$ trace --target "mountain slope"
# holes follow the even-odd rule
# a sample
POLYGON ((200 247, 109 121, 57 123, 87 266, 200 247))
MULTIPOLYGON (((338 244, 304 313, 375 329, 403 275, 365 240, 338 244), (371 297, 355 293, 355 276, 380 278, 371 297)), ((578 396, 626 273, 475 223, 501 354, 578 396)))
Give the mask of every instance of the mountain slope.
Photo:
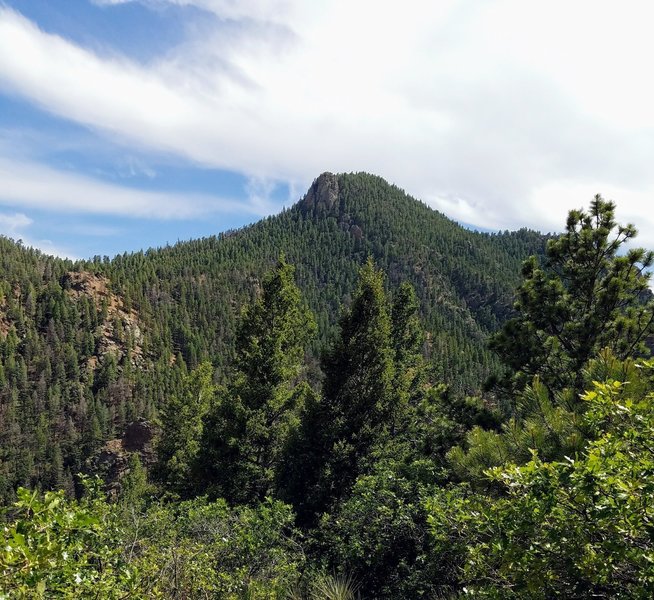
POLYGON ((474 391, 497 364, 485 347, 485 339, 508 315, 521 261, 529 254, 542 252, 544 237, 524 230, 495 236, 466 230, 380 178, 366 174, 322 175, 316 180, 303 199, 290 209, 240 230, 159 249, 76 263, 54 259, 0 237, 0 497, 8 497, 17 484, 72 487, 72 476, 108 439, 122 435, 127 425, 138 417, 153 418, 160 403, 178 390, 186 370, 209 358, 217 367, 219 379, 227 377, 232 354, 235 326, 242 306, 256 295, 261 278, 282 252, 296 267, 297 281, 317 318, 320 334, 313 347, 314 362, 328 341, 343 304, 347 304, 356 283, 359 266, 371 255, 386 272, 390 289, 406 279, 415 286, 428 336, 425 350, 432 362, 435 375, 459 393, 474 391))
MULTIPOLYGON (((449 363, 453 343, 463 344, 485 361, 493 359, 483 351, 485 336, 507 317, 522 260, 529 254, 542 252, 544 237, 529 231, 494 235, 468 231, 380 178, 366 174, 338 175, 324 174, 316 180, 304 198, 291 209, 239 231, 147 252, 122 256, 102 268, 122 293, 128 295, 148 313, 162 315, 164 305, 170 307, 172 320, 162 336, 193 365, 200 355, 215 355, 218 364, 227 364, 232 333, 239 306, 252 296, 263 273, 272 266, 281 251, 297 268, 297 279, 312 309, 316 312, 323 343, 354 287, 359 267, 370 254, 387 273, 391 288, 406 279, 413 283, 421 301, 426 328, 432 335, 432 354, 449 363)), ((485 374, 470 365, 476 375, 466 374, 464 381, 443 369, 443 376, 458 389, 474 388, 485 374)))

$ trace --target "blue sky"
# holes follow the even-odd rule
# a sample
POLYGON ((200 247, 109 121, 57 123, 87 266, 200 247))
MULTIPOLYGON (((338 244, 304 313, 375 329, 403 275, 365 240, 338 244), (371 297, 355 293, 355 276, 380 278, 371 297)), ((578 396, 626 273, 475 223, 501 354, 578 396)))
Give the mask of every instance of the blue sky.
POLYGON ((52 253, 74 257, 114 254, 216 233, 251 222, 297 202, 313 179, 323 171, 368 171, 380 175, 459 221, 489 230, 528 226, 546 230, 561 229, 568 208, 586 206, 596 192, 615 200, 620 220, 635 222, 641 231, 641 244, 654 247, 654 220, 650 210, 654 194, 654 81, 650 64, 654 43, 648 28, 654 14, 649 2, 628 0, 527 3, 520 0, 360 1, 241 0, 0 0, 0 232, 52 253))

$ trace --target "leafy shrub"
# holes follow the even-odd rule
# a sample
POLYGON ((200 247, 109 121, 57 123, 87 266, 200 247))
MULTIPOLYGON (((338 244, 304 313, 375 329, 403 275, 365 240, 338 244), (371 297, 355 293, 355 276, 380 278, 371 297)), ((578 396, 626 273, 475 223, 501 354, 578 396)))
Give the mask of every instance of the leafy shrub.
POLYGON ((87 495, 80 501, 67 499, 62 491, 41 493, 20 488, 17 493, 18 499, 8 515, 9 521, 0 532, 0 598, 82 598, 86 597, 119 598, 129 593, 132 598, 142 597, 136 589, 135 574, 124 561, 120 551, 120 533, 110 507, 99 493, 98 482, 87 481, 87 495))

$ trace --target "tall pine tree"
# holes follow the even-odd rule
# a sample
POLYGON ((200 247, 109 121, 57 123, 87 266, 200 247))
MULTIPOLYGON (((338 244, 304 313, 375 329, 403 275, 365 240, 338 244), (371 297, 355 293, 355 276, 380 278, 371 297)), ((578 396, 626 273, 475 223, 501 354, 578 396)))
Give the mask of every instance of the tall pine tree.
POLYGON ((243 311, 237 339, 236 377, 217 403, 216 409, 209 414, 205 425, 202 451, 197 464, 198 470, 212 494, 224 497, 234 503, 251 503, 261 500, 273 492, 284 448, 290 433, 297 421, 297 414, 311 388, 300 379, 307 344, 315 330, 315 322, 294 282, 294 268, 282 258, 263 282, 261 297, 243 311))
POLYGON ((296 459, 291 459, 284 489, 286 499, 294 504, 301 523, 309 523, 348 493, 358 476, 368 471, 395 432, 393 425, 399 421, 403 403, 397 386, 395 360, 397 351, 392 340, 392 324, 388 301, 385 293, 383 273, 369 260, 360 271, 359 284, 351 304, 340 319, 340 335, 330 350, 323 358, 323 368, 325 375, 322 398, 308 405, 304 415, 301 429, 289 448, 296 459))

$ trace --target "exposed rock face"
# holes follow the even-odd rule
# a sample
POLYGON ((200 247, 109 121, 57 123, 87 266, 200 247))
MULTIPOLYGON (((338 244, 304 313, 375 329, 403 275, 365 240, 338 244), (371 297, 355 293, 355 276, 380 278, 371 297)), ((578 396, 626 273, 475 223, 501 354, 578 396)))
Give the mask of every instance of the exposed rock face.
POLYGON ((322 216, 327 215, 336 217, 340 226, 344 231, 348 231, 352 236, 358 240, 363 239, 364 233, 360 226, 354 222, 350 216, 344 212, 339 200, 339 181, 338 176, 332 173, 325 172, 316 179, 300 203, 300 207, 304 214, 310 214, 314 216, 322 216))
POLYGON ((156 457, 153 445, 153 439, 155 431, 154 426, 148 421, 142 418, 129 424, 124 434, 121 438, 111 440, 106 443, 95 456, 87 461, 88 471, 98 475, 104 480, 108 495, 113 498, 119 495, 121 488, 121 481, 129 472, 129 454, 137 452, 143 465, 147 468, 154 464, 156 457))
POLYGON ((338 202, 339 188, 338 177, 334 174, 325 172, 318 177, 314 182, 303 199, 301 204, 307 210, 313 210, 317 213, 327 212, 331 212, 338 202))
MULTIPOLYGON (((66 273, 65 284, 70 296, 77 299, 83 296, 87 296, 93 299, 97 306, 106 308, 106 317, 100 325, 100 340, 98 350, 100 356, 109 353, 113 353, 119 361, 127 350, 126 340, 128 335, 132 340, 130 358, 133 366, 143 366, 142 344, 143 338, 142 328, 139 324, 138 315, 135 310, 126 308, 123 299, 111 292, 108 278, 87 271, 71 272, 66 273)), ((97 357, 91 357, 89 366, 94 368, 97 364, 97 357)))
POLYGON ((352 225, 349 229, 350 233, 358 240, 361 240, 363 237, 363 232, 361 228, 357 225, 352 225))
POLYGON ((138 419, 127 426, 125 433, 121 441, 124 449, 130 452, 138 452, 145 454, 151 450, 151 446, 154 434, 154 430, 152 424, 148 421, 144 419, 138 419))
POLYGON ((8 334, 11 327, 10 323, 6 316, 5 312, 6 308, 6 303, 3 299, 0 303, 0 338, 5 338, 8 334))

